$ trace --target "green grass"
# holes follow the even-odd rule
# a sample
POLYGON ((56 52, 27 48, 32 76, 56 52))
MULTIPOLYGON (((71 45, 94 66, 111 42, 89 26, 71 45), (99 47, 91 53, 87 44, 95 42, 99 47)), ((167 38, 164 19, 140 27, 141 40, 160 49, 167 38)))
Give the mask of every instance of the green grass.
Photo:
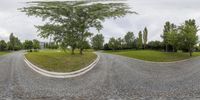
POLYGON ((10 53, 8 52, 0 52, 0 56, 3 55, 10 53))
MULTIPOLYGON (((186 59, 191 58, 189 55, 189 53, 184 53, 180 52, 174 53, 168 53, 159 51, 149 50, 122 50, 118 51, 105 51, 103 52, 113 54, 120 55, 133 58, 149 61, 158 62, 169 62, 182 60, 186 59)), ((193 55, 193 57, 200 56, 200 53, 196 52, 194 52, 193 55)))
POLYGON ((71 55, 70 51, 64 52, 60 50, 41 50, 43 51, 29 53, 25 55, 28 60, 34 64, 41 68, 49 71, 60 72, 70 72, 78 70, 83 68, 87 66, 94 61, 97 56, 94 53, 90 52, 84 52, 84 55, 79 55, 78 53, 74 55, 71 55))

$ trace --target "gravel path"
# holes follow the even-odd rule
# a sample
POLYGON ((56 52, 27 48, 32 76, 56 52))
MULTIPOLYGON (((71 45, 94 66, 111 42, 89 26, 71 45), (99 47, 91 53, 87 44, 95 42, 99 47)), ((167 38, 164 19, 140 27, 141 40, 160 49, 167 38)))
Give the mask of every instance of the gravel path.
POLYGON ((161 63, 156 63, 146 62, 140 61, 125 57, 115 55, 100 53, 101 58, 98 64, 92 70, 85 74, 81 76, 75 78, 65 79, 58 79, 46 77, 39 74, 30 69, 25 63, 23 59, 23 52, 14 52, 16 53, 9 54, 5 56, 0 56, 0 100, 65 100, 133 100, 137 99, 148 100, 154 99, 161 100, 177 100, 200 99, 200 57, 199 57, 182 62, 165 64, 161 63))

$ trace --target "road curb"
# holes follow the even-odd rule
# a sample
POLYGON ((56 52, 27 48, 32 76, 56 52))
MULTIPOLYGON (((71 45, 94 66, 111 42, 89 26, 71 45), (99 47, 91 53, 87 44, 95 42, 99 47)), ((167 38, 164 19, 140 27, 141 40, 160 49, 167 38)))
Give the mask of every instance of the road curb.
POLYGON ((95 53, 97 54, 97 57, 91 64, 84 68, 73 72, 64 73, 52 72, 42 69, 33 64, 29 61, 27 60, 25 56, 24 55, 24 60, 29 67, 38 73, 45 76, 55 78, 71 78, 79 76, 84 74, 91 70, 95 65, 99 62, 100 58, 99 54, 95 53))

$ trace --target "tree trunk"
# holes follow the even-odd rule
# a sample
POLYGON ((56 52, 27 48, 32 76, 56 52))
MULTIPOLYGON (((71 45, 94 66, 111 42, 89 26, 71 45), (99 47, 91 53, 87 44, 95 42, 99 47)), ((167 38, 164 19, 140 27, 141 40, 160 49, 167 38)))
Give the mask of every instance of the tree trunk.
POLYGON ((190 56, 192 56, 192 51, 190 51, 190 56))
POLYGON ((84 49, 80 48, 80 54, 83 55, 83 50, 84 49))
POLYGON ((173 45, 173 52, 175 52, 175 47, 173 45))
POLYGON ((71 54, 74 55, 75 54, 74 51, 76 49, 72 48, 71 54))
POLYGON ((192 55, 192 51, 191 46, 189 46, 189 51, 191 57, 192 55))
POLYGON ((164 51, 168 52, 168 46, 167 44, 165 48, 166 50, 164 51))

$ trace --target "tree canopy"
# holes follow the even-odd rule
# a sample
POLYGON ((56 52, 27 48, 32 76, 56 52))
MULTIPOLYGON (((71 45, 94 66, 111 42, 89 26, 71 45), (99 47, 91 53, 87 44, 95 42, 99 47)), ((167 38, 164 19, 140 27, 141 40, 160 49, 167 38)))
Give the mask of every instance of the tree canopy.
POLYGON ((52 2, 27 2, 30 6, 19 9, 23 12, 26 12, 27 15, 32 16, 40 17, 46 22, 45 24, 40 26, 35 26, 37 27, 39 32, 39 36, 46 38, 53 36, 54 40, 58 42, 64 46, 63 48, 67 47, 65 46, 70 46, 72 49, 72 53, 75 48, 79 48, 80 49, 80 53, 81 55, 84 48, 82 44, 86 42, 88 37, 89 37, 93 34, 89 31, 90 28, 94 28, 98 30, 99 31, 103 28, 102 23, 107 18, 115 18, 122 17, 128 13, 133 13, 126 4, 122 3, 98 3, 86 1, 56 1, 52 2))

